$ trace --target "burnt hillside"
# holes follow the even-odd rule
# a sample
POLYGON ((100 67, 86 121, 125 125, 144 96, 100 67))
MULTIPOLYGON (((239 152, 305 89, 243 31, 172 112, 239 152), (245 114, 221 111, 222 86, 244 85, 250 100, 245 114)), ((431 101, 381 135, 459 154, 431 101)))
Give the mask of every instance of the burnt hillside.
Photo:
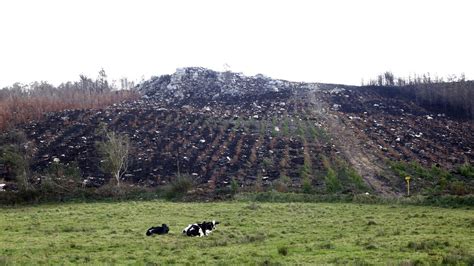
MULTIPOLYGON (((130 158, 130 166, 124 177, 126 181, 148 186, 166 185, 176 177, 178 170, 191 176, 202 191, 212 191, 229 187, 233 178, 243 190, 257 186, 264 188, 274 186, 276 181, 284 179, 290 189, 300 190, 307 183, 316 191, 375 191, 388 194, 398 193, 404 189, 403 184, 390 170, 388 161, 416 161, 427 168, 436 165, 450 170, 461 164, 474 162, 474 125, 472 120, 461 119, 427 109, 414 100, 386 93, 380 88, 291 82, 271 79, 261 75, 251 77, 229 72, 222 73, 200 68, 185 68, 175 73, 150 79, 137 88, 143 96, 139 100, 120 103, 101 110, 73 110, 50 114, 41 121, 24 125, 29 147, 32 151, 32 170, 41 174, 57 157, 62 164, 77 163, 88 185, 103 185, 109 178, 99 168, 100 161, 95 144, 101 139, 97 132, 100 124, 105 123, 109 129, 129 136, 133 147, 130 158)), ((3 169, 3 175, 7 176, 9 172, 3 169)))

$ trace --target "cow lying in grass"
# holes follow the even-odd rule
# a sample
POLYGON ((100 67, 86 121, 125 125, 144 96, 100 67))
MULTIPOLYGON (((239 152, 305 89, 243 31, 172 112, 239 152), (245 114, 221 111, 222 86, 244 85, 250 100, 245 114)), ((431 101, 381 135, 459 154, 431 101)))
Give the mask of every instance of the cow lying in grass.
POLYGON ((148 236, 152 236, 150 235, 156 234, 160 235, 167 234, 169 232, 169 228, 166 224, 162 224, 162 226, 152 227, 147 230, 146 235, 148 236))
POLYGON ((208 222, 204 221, 201 223, 192 224, 188 225, 185 229, 183 229, 182 233, 188 236, 198 236, 200 237, 208 235, 215 229, 217 224, 220 224, 214 220, 212 222, 208 222))

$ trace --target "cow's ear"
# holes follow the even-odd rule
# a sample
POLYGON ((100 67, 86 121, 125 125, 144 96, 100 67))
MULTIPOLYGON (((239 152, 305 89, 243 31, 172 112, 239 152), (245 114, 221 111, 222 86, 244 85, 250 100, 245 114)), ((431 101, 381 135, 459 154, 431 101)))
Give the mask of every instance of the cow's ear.
POLYGON ((219 224, 221 222, 217 221, 216 220, 215 224, 219 224))

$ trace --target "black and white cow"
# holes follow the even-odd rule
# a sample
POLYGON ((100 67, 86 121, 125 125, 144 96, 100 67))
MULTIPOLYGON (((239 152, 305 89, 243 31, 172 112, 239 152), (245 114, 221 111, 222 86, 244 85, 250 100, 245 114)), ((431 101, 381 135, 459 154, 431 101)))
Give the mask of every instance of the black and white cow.
POLYGON ((150 235, 156 234, 160 235, 167 234, 169 232, 169 228, 166 224, 162 224, 162 226, 152 227, 147 230, 146 235, 148 236, 152 236, 150 235))
POLYGON ((201 223, 197 223, 188 225, 185 229, 183 229, 182 233, 188 236, 198 236, 200 237, 208 235, 215 229, 217 224, 219 224, 220 223, 214 220, 212 222, 208 222, 204 221, 201 223))

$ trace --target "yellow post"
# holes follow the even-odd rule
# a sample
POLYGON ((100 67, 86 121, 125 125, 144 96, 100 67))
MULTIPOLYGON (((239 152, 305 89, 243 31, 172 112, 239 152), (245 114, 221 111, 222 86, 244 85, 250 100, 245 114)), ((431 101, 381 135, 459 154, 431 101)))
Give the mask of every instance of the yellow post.
POLYGON ((411 177, 410 176, 406 176, 405 179, 407 183, 407 196, 410 196, 410 181, 411 177))

